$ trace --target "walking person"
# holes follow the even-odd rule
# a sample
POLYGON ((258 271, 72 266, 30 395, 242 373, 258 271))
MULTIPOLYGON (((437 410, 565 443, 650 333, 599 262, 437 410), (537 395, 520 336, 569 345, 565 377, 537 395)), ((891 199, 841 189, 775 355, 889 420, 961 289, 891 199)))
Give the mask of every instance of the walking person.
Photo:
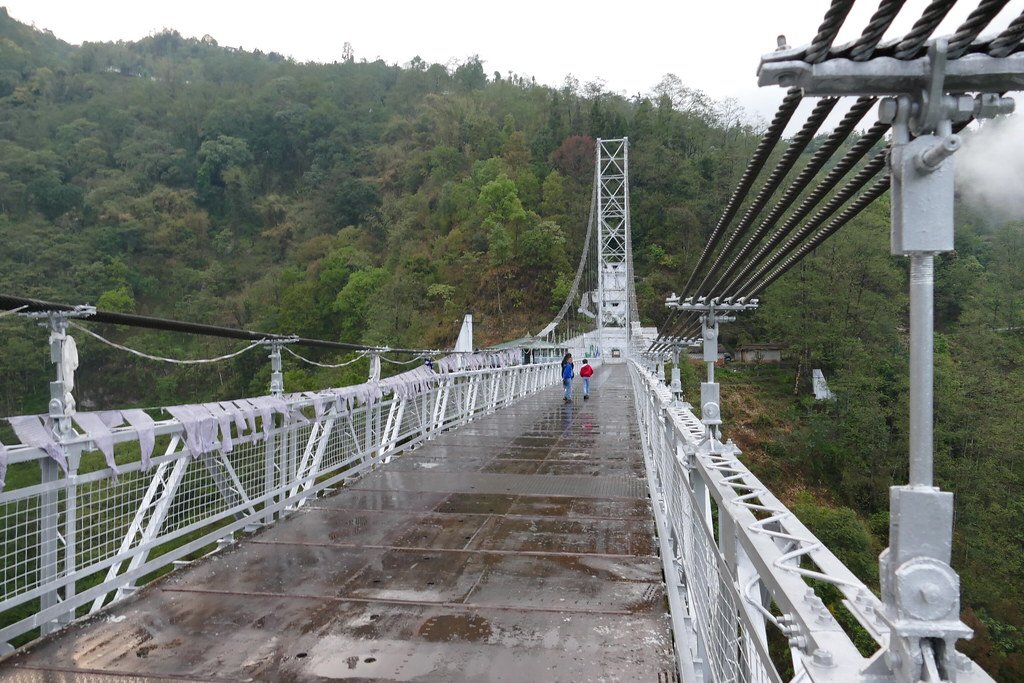
POLYGON ((589 363, 588 359, 584 359, 579 373, 583 383, 583 396, 584 400, 589 400, 589 388, 590 378, 593 374, 593 368, 589 363))
POLYGON ((571 354, 567 353, 563 358, 562 363, 562 376, 564 391, 564 402, 568 403, 572 402, 572 379, 574 376, 574 366, 571 354))

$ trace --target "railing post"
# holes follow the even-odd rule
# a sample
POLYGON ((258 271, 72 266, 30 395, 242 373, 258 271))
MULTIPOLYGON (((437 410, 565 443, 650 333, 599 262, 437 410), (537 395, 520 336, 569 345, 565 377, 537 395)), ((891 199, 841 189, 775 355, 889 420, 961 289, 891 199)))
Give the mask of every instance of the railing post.
MULTIPOLYGON (((277 492, 286 486, 284 471, 284 456, 286 437, 284 430, 277 429, 279 418, 273 411, 270 418, 274 428, 266 430, 267 434, 265 445, 264 494, 266 512, 263 518, 263 523, 268 525, 274 522, 276 514, 270 510, 277 498, 277 492), (280 487, 277 480, 280 479, 280 487)), ((284 385, 282 368, 281 343, 275 341, 267 342, 268 355, 271 365, 270 394, 278 398, 283 397, 284 385)))
MULTIPOLYGON (((65 456, 68 469, 61 487, 62 468, 51 457, 40 460, 41 482, 46 488, 40 496, 39 569, 39 584, 53 587, 40 596, 40 610, 50 609, 73 597, 76 589, 73 576, 77 562, 77 471, 81 460, 82 446, 68 447, 67 442, 76 437, 72 422, 75 411, 74 388, 74 372, 78 366, 77 347, 73 338, 67 334, 68 318, 90 316, 96 311, 91 307, 79 307, 73 311, 49 312, 27 315, 31 317, 44 319, 49 330, 50 361, 55 365, 56 380, 50 383, 50 400, 48 404, 48 415, 53 424, 52 431, 65 456), (64 497, 63 526, 61 522, 60 499, 62 489, 64 497)), ((41 633, 50 633, 73 620, 75 610, 70 610, 41 625, 41 633)))
MULTIPOLYGON (((804 95, 883 96, 878 109, 881 122, 892 124, 893 134, 888 160, 891 179, 891 254, 910 257, 910 405, 909 484, 890 488, 890 547, 879 557, 883 613, 879 615, 891 629, 884 660, 874 662, 868 673, 906 683, 938 679, 956 681, 959 666, 971 666, 954 648, 957 639, 971 636, 971 630, 960 621, 959 577, 949 565, 952 541, 953 495, 933 487, 933 255, 953 249, 954 168, 950 158, 961 145, 952 125, 1012 113, 1015 101, 998 93, 1014 90, 1022 68, 1007 55, 972 55, 960 60, 963 50, 955 49, 955 68, 947 75, 948 39, 939 38, 929 43, 927 56, 915 60, 914 73, 903 79, 902 94, 891 98, 897 79, 892 59, 838 60, 797 66, 784 51, 762 58, 758 82, 800 87, 804 95), (980 91, 976 98, 962 93, 980 91)), ((971 20, 962 29, 970 34, 971 20)))
MULTIPOLYGON (((949 564, 952 550, 953 494, 933 487, 933 443, 934 255, 954 248, 953 209, 954 174, 951 156, 960 146, 960 138, 954 134, 948 112, 941 111, 941 103, 925 104, 921 110, 913 110, 910 96, 886 100, 879 113, 893 123, 893 142, 890 158, 893 197, 892 204, 891 253, 910 257, 910 393, 909 484, 890 488, 890 546, 880 556, 880 577, 885 616, 893 632, 884 662, 900 681, 916 681, 935 665, 955 682, 959 657, 954 648, 956 641, 973 633, 960 619, 959 577, 949 564), (912 125, 922 134, 911 140, 912 125)), ((945 42, 941 40, 929 48, 934 77, 940 78, 945 60, 945 42)))
POLYGON ((706 435, 709 440, 713 438, 720 439, 721 412, 720 403, 720 386, 715 380, 714 371, 718 356, 718 324, 719 320, 715 315, 713 304, 701 318, 703 334, 703 359, 707 366, 707 381, 701 384, 701 411, 702 421, 707 430, 706 435))
POLYGON ((701 384, 701 418, 706 427, 706 439, 719 441, 721 437, 720 427, 721 423, 720 392, 718 383, 715 382, 714 371, 718 356, 719 323, 735 321, 735 316, 720 315, 719 311, 741 311, 755 309, 759 303, 756 299, 748 301, 721 303, 716 299, 706 300, 702 297, 696 301, 689 297, 681 303, 678 296, 674 294, 666 299, 666 307, 687 311, 700 313, 703 348, 703 359, 707 366, 707 381, 701 384))
POLYGON ((272 395, 279 398, 283 395, 284 389, 284 382, 282 368, 281 346, 280 342, 273 341, 269 343, 269 357, 271 364, 271 370, 270 391, 272 395))
POLYGON ((673 368, 671 374, 671 379, 670 388, 673 394, 675 404, 680 406, 683 402, 683 391, 681 382, 680 359, 680 348, 678 344, 673 346, 672 351, 672 356, 673 368))

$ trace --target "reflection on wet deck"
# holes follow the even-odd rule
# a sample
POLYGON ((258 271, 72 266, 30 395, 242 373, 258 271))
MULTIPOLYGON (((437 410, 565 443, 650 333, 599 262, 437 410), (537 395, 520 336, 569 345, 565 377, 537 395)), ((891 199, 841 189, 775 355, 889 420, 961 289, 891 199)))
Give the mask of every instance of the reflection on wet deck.
POLYGON ((234 547, 166 577, 115 608, 44 641, 0 666, 0 679, 22 682, 421 680, 442 681, 674 681, 670 627, 629 384, 624 365, 603 367, 596 375, 591 401, 562 404, 560 388, 550 389, 497 414, 443 435, 329 497, 314 500, 295 514, 234 547))

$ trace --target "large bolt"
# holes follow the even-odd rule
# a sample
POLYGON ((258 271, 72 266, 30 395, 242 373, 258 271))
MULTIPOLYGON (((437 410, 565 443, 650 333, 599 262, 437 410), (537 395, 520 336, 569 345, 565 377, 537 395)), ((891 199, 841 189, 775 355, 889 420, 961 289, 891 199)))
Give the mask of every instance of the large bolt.
POLYGON ((1015 106, 1015 101, 1011 98, 1003 97, 997 94, 982 94, 977 97, 977 101, 975 109, 975 113, 978 118, 991 118, 998 115, 1013 113, 1015 106))
POLYGON ((812 653, 812 660, 815 665, 823 667, 833 667, 833 656, 829 651, 818 648, 812 653))
MULTIPOLYGON (((892 123, 895 119, 898 107, 897 100, 891 97, 881 98, 878 107, 878 120, 884 123, 892 123)), ((972 114, 973 112, 973 101, 972 103, 972 114)))
POLYGON ((944 161, 959 149, 962 143, 961 139, 958 135, 952 134, 942 139, 938 144, 934 145, 921 153, 917 158, 918 168, 923 171, 930 172, 939 168, 944 161))
POLYGON ((938 603, 942 598, 942 592, 940 587, 933 583, 926 583, 919 589, 922 598, 926 603, 934 605, 938 603))
POLYGON ((950 96, 951 104, 951 121, 958 122, 968 121, 974 116, 975 110, 975 99, 969 95, 950 96))

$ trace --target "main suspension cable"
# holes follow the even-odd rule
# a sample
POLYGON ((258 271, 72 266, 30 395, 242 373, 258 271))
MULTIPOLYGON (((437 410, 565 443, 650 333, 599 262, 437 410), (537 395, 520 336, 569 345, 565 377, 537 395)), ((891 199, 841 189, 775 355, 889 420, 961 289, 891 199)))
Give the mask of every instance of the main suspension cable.
POLYGON ((812 238, 805 243, 794 253, 775 271, 750 289, 746 296, 754 297, 788 271, 829 237, 887 191, 890 186, 890 178, 886 176, 877 181, 827 225, 819 230, 812 238))
POLYGON ((857 62, 865 61, 872 56, 885 32, 890 26, 899 12, 905 4, 906 0, 883 0, 878 8, 871 18, 868 25, 850 50, 850 59, 857 62))
POLYGON ((1004 31, 997 36, 989 45, 987 51, 990 56, 997 57, 1006 57, 1019 49, 1024 38, 1024 10, 1022 13, 1015 18, 1004 31))
POLYGON ((913 26, 910 31, 896 46, 894 55, 896 59, 907 60, 917 57, 929 37, 956 4, 956 0, 933 0, 926 8, 922 16, 913 26))
POLYGON ((537 336, 542 337, 555 329, 562 321, 570 306, 574 300, 588 259, 595 221, 598 191, 599 175, 595 168, 592 190, 592 198, 587 226, 587 230, 580 260, 568 295, 554 318, 537 336))
POLYGON ((819 183, 811 193, 804 198, 795 210, 758 250, 752 259, 736 274, 731 283, 722 291, 721 296, 727 296, 733 293, 737 285, 781 243, 813 209, 858 162, 881 140, 890 127, 889 123, 877 122, 846 153, 819 183))
POLYGON ((1002 9, 1008 4, 1009 0, 982 0, 978 7, 973 11, 959 28, 949 41, 947 51, 947 59, 955 59, 965 54, 975 39, 989 24, 1002 9))
POLYGON ((714 275, 736 243, 743 235, 782 182, 806 147, 811 142, 825 120, 832 111, 838 102, 839 98, 823 98, 817 104, 802 128, 793 138, 788 147, 732 232, 702 281, 697 288, 698 293, 703 292, 706 284, 714 275))
POLYGON ((787 92, 774 118, 757 147, 726 207, 707 242, 689 278, 683 288, 684 296, 688 294, 694 279, 703 268, 708 258, 715 248, 725 229, 735 215, 755 179, 762 169, 793 115, 802 99, 800 88, 791 88, 787 92))
POLYGON ((828 55, 833 43, 853 5, 855 0, 833 0, 816 35, 808 49, 804 58, 807 63, 814 64, 823 61, 828 55))
POLYGON ((885 169, 888 153, 886 149, 877 154, 834 196, 775 253, 771 256, 743 286, 737 288, 737 297, 750 297, 749 286, 796 248, 803 240, 828 219, 867 183, 885 169))
POLYGON ((875 103, 878 98, 866 96, 859 98, 832 132, 815 152, 807 164, 790 184, 773 208, 750 237, 711 290, 711 295, 721 292, 723 285, 769 230, 775 226, 792 204, 806 188, 875 103))
MULTIPOLYGON (((428 353, 437 352, 427 349, 416 349, 381 347, 305 338, 296 336, 258 332, 205 324, 109 311, 97 310, 87 317, 87 321, 189 334, 264 342, 269 341, 280 341, 302 346, 349 351, 387 351, 395 353, 428 353)), ((24 307, 24 312, 75 312, 81 309, 68 304, 6 295, 0 295, 0 308, 24 307)))

